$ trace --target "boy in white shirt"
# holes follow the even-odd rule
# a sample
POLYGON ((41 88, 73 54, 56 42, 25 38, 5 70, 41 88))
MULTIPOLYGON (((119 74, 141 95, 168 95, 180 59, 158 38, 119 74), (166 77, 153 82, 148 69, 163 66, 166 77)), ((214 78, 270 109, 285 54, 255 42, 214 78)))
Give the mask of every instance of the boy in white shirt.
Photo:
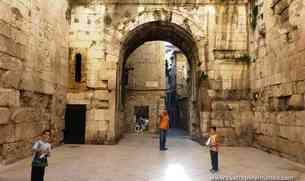
POLYGON ((42 181, 44 180, 45 168, 46 167, 48 166, 48 161, 47 159, 50 155, 51 150, 51 146, 49 142, 50 140, 51 131, 49 130, 44 130, 43 133, 42 139, 35 142, 32 149, 33 153, 32 169, 31 176, 31 181, 42 181))

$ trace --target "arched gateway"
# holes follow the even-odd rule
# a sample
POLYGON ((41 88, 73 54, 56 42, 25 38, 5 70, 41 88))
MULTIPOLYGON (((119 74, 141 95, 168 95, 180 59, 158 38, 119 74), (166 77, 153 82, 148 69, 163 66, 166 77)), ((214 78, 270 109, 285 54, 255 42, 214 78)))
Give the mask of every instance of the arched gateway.
POLYGON ((198 81, 200 65, 204 58, 204 50, 199 51, 198 46, 199 43, 204 43, 205 34, 202 30, 192 22, 192 20, 181 14, 173 11, 156 10, 154 11, 150 11, 139 13, 139 15, 126 22, 124 22, 117 26, 117 30, 113 32, 112 40, 113 40, 119 44, 111 43, 117 47, 109 47, 117 53, 113 53, 119 56, 116 69, 116 88, 115 123, 115 137, 118 138, 122 135, 122 131, 121 127, 124 121, 124 106, 122 103, 123 97, 123 69, 124 71, 126 61, 130 54, 137 48, 146 42, 159 40, 169 42, 179 48, 186 56, 190 65, 191 75, 191 91, 188 106, 190 111, 188 116, 190 120, 189 123, 190 130, 189 131, 192 136, 196 130, 190 125, 200 125, 198 105, 199 87, 198 81))
MULTIPOLYGON (((199 58, 198 49, 195 41, 191 33, 181 26, 168 21, 154 21, 142 24, 141 24, 127 33, 123 42, 121 45, 117 71, 116 90, 116 102, 117 100, 116 109, 116 132, 120 134, 122 133, 120 127, 124 120, 124 115, 123 111, 125 106, 122 104, 124 88, 123 85, 124 76, 123 71, 124 70, 126 61, 130 54, 137 48, 146 42, 151 41, 160 40, 169 42, 181 49, 181 50, 186 56, 190 65, 191 75, 191 88, 190 97, 188 105, 190 110, 189 115, 190 120, 189 124, 196 123, 198 126, 199 122, 198 97, 198 67, 200 61, 199 58)), ((190 124, 190 133, 194 132, 190 124)))

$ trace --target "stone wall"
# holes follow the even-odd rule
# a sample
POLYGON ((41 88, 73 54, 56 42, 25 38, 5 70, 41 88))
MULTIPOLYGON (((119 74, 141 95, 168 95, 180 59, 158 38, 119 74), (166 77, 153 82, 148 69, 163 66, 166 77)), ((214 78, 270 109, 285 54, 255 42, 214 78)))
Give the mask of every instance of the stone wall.
POLYGON ((62 130, 64 127, 64 112, 67 88, 67 77, 68 65, 66 61, 68 54, 68 46, 67 31, 68 25, 66 21, 66 10, 68 5, 66 1, 62 0, 46 0, 42 1, 24 0, 2 0, 0 3, 0 119, 0 164, 6 164, 30 155, 32 143, 41 135, 43 130, 47 129, 51 129, 52 133, 52 143, 55 145, 59 144, 63 138, 62 130))
POLYGON ((305 121, 304 117, 305 113, 304 109, 305 77, 305 46, 304 42, 305 34, 305 2, 301 0, 296 0, 292 1, 286 0, 266 0, 264 1, 257 1, 252 6, 252 10, 257 9, 257 15, 256 19, 252 19, 253 25, 250 40, 251 55, 253 58, 253 62, 250 67, 250 78, 254 111, 255 142, 255 146, 263 149, 269 152, 294 160, 305 163, 305 121))
POLYGON ((191 125, 189 125, 190 121, 189 122, 189 117, 190 91, 191 87, 190 82, 190 66, 188 61, 184 54, 181 52, 175 52, 176 60, 176 90, 177 96, 176 94, 177 104, 177 112, 176 123, 177 127, 182 128, 187 131, 191 130, 189 129, 191 125))
POLYGON ((249 101, 250 84, 249 83, 249 73, 248 44, 248 25, 247 21, 248 13, 246 6, 226 6, 216 6, 215 11, 215 19, 209 22, 209 27, 210 35, 215 39, 209 39, 209 44, 201 48, 209 50, 206 56, 206 61, 201 64, 202 69, 208 72, 200 75, 200 125, 194 125, 200 127, 200 134, 205 135, 210 126, 216 126, 222 138, 221 140, 223 144, 234 145, 251 145, 252 135, 247 135, 247 131, 250 121, 248 115, 251 111, 249 101))
POLYGON ((148 42, 142 45, 133 52, 128 58, 126 64, 126 68, 128 72, 128 87, 129 91, 134 90, 144 90, 148 91, 152 89, 157 89, 162 90, 166 89, 165 83, 165 55, 164 42, 158 41, 151 41, 153 42, 148 42))
POLYGON ((184 54, 181 52, 177 52, 175 53, 176 57, 176 86, 178 99, 185 98, 189 97, 190 83, 190 69, 188 61, 184 54))

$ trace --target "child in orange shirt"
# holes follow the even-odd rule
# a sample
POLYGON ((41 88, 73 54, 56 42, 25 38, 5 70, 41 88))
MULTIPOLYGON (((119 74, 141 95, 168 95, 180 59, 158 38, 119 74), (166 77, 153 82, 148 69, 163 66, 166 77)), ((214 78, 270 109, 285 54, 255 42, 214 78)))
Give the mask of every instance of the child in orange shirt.
POLYGON ((218 159, 219 143, 218 134, 216 132, 216 127, 211 127, 210 134, 209 138, 207 142, 207 146, 209 146, 210 150, 211 161, 212 169, 209 170, 213 173, 214 173, 218 171, 218 159))

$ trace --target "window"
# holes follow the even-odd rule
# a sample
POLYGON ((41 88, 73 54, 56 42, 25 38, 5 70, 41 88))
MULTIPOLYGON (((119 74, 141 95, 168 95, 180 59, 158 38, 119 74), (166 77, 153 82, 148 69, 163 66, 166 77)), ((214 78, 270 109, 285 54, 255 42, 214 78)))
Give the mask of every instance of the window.
POLYGON ((82 61, 81 63, 82 59, 81 54, 76 54, 75 59, 75 80, 76 82, 80 82, 81 80, 81 69, 82 61))

